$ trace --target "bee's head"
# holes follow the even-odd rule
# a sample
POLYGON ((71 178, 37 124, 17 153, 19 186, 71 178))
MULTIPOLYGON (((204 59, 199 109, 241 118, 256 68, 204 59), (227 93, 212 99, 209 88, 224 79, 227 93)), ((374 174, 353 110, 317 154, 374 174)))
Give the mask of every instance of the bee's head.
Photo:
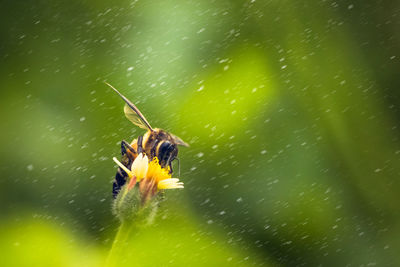
POLYGON ((165 140, 158 145, 157 154, 158 159, 160 164, 162 167, 169 166, 172 161, 177 157, 178 151, 177 145, 169 141, 165 140))

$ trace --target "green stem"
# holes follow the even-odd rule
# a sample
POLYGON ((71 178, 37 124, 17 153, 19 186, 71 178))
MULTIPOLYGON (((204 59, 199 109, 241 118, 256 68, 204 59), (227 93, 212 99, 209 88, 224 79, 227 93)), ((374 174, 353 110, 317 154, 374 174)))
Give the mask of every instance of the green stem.
POLYGON ((124 256, 123 255, 124 249, 127 245, 127 241, 134 227, 134 223, 130 224, 126 222, 122 222, 119 228, 112 245, 111 249, 107 258, 106 265, 104 266, 109 267, 118 266, 118 259, 119 259, 124 256))

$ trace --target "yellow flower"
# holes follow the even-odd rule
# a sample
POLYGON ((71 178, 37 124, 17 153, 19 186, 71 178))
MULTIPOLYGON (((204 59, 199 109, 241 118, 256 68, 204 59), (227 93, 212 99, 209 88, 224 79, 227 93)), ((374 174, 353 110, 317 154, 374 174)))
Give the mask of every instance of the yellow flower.
POLYGON ((171 178, 170 170, 169 167, 162 168, 159 163, 157 157, 153 158, 153 160, 149 162, 148 157, 142 153, 137 156, 132 165, 130 170, 120 162, 114 157, 113 159, 118 166, 122 168, 128 175, 130 179, 134 179, 134 181, 131 180, 129 184, 128 189, 129 191, 136 183, 136 182, 140 183, 139 188, 141 194, 143 198, 143 202, 145 202, 150 198, 154 196, 159 190, 168 189, 173 189, 184 188, 183 182, 180 182, 178 178, 171 178))
POLYGON ((180 182, 178 178, 172 178, 170 172, 170 167, 166 167, 162 168, 159 163, 157 157, 153 158, 150 162, 147 156, 143 152, 136 157, 131 166, 126 167, 114 157, 113 160, 128 176, 126 184, 119 193, 113 204, 113 213, 117 215, 121 221, 131 220, 134 219, 136 220, 142 216, 144 216, 150 221, 153 217, 157 209, 159 201, 157 197, 159 190, 184 188, 183 182, 180 182))

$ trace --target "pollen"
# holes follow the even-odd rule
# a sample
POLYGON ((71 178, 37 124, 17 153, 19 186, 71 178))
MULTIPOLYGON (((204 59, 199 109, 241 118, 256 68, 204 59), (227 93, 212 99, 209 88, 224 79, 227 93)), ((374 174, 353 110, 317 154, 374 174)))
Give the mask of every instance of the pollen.
POLYGON ((169 167, 167 168, 162 168, 160 165, 157 157, 154 157, 152 161, 150 163, 149 161, 148 169, 146 177, 146 179, 154 179, 156 183, 157 183, 163 180, 171 178, 171 176, 169 173, 169 167))

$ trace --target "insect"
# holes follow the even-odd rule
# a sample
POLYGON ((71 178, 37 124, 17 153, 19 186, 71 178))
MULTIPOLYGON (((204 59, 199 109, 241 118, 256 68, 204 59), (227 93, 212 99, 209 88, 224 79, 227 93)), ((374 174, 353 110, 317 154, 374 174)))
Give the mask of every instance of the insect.
MULTIPOLYGON (((126 117, 135 125, 148 131, 142 136, 138 136, 138 138, 133 140, 130 144, 124 140, 121 141, 121 148, 122 162, 129 170, 133 162, 138 155, 143 152, 151 159, 157 157, 159 163, 162 168, 167 168, 171 174, 172 172, 172 163, 175 159, 179 161, 177 157, 178 153, 178 146, 184 146, 188 147, 189 145, 180 138, 164 130, 157 128, 152 128, 147 120, 135 105, 110 84, 105 83, 110 87, 125 101, 124 112, 126 117)), ((119 167, 113 183, 113 197, 115 198, 127 180, 127 173, 119 167)))

